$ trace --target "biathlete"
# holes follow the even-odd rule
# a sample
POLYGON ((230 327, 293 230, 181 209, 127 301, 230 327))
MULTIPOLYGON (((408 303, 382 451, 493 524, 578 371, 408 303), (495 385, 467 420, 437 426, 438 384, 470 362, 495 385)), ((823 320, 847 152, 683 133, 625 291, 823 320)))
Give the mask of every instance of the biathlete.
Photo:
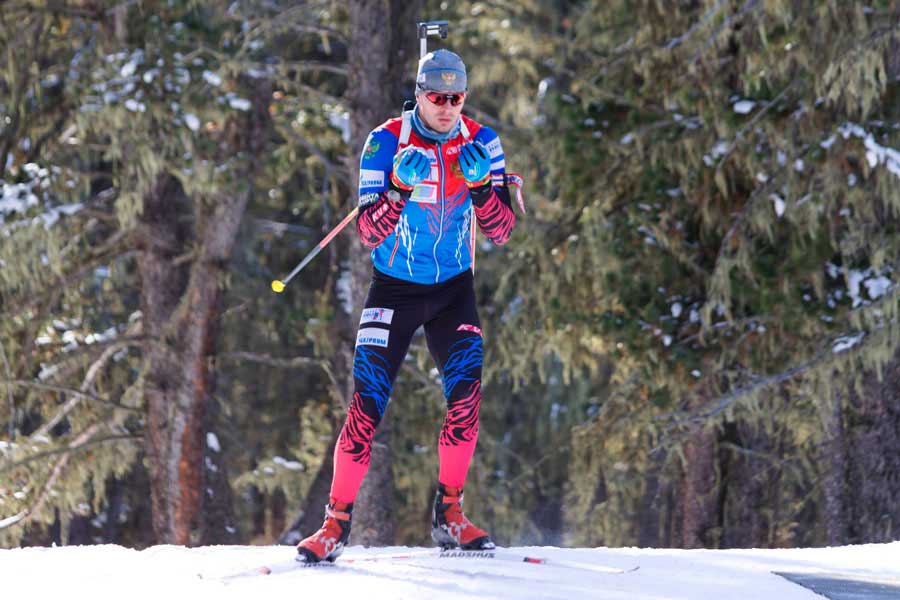
POLYGON ((472 268, 474 257, 473 218, 487 238, 499 246, 508 240, 516 222, 511 206, 501 141, 493 130, 461 114, 468 93, 466 67, 458 55, 439 49, 420 60, 416 81, 416 107, 401 117, 388 120, 369 134, 360 160, 358 234, 364 245, 372 249, 373 275, 358 329, 353 367, 354 394, 334 452, 334 470, 329 502, 322 528, 298 544, 299 559, 309 562, 334 561, 348 543, 355 497, 370 464, 373 437, 388 404, 392 386, 415 331, 423 325, 428 347, 441 372, 447 410, 438 441, 440 467, 432 514, 432 538, 444 548, 491 549, 495 547, 488 532, 472 524, 462 512, 463 488, 478 436, 483 354, 481 323, 476 308, 472 268))

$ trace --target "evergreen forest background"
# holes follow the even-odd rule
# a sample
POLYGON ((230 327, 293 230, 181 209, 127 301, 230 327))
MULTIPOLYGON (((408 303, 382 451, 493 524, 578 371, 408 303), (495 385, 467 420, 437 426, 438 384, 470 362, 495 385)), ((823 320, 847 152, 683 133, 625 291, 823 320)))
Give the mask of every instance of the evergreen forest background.
MULTIPOLYGON (((476 285, 487 344, 480 440, 466 489, 466 511, 502 545, 788 547, 900 540, 900 285, 900 3, 895 0, 575 0, 569 1, 3 0, 0 14, 0 545, 291 543, 319 526, 330 482, 334 439, 346 413, 353 338, 371 264, 349 227, 278 296, 268 291, 355 206, 358 161, 364 137, 411 98, 418 48, 416 21, 447 19, 451 35, 428 45, 454 50, 467 62, 471 92, 465 112, 501 133, 508 168, 524 175, 527 209, 506 247, 479 244, 476 285)), ((354 543, 425 545, 437 467, 436 442, 444 410, 439 375, 418 336, 396 383, 354 519, 354 543)))

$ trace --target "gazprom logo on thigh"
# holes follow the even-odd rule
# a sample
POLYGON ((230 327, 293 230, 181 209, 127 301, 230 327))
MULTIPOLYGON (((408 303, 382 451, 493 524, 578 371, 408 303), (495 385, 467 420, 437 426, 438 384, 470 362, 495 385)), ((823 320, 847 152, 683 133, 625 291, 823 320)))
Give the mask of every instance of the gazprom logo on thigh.
POLYGON ((389 331, 384 329, 376 328, 363 328, 358 331, 356 346, 365 345, 384 347, 388 346, 389 331))

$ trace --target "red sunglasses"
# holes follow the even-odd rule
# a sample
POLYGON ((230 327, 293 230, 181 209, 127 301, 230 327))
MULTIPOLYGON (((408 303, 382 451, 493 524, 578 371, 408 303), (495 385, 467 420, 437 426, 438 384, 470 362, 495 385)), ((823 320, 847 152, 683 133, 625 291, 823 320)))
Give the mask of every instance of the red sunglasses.
POLYGON ((446 94, 434 92, 429 92, 424 95, 430 102, 438 106, 442 106, 449 101, 452 106, 457 106, 465 100, 466 95, 465 93, 459 94, 446 94))

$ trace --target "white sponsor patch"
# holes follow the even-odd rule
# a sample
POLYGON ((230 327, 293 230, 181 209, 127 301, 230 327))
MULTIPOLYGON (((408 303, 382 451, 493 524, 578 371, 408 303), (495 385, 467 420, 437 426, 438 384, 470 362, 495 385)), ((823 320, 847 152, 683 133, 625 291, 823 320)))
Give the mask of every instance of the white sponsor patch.
POLYGON ((384 347, 388 346, 389 331, 384 329, 376 328, 363 328, 358 331, 356 346, 364 345, 368 345, 384 347))
POLYGON ((359 184, 360 188, 380 187, 384 187, 384 172, 379 170, 361 169, 360 172, 359 184))
POLYGON ((361 315, 360 324, 371 322, 391 324, 394 313, 394 309, 378 308, 373 307, 371 308, 367 308, 363 310, 361 315))
POLYGON ((485 146, 490 156, 493 159, 503 155, 502 145, 499 137, 497 137, 485 146))
POLYGON ((432 184, 423 183, 416 186, 415 187, 410 197, 410 200, 416 202, 433 204, 437 202, 437 186, 432 184))

